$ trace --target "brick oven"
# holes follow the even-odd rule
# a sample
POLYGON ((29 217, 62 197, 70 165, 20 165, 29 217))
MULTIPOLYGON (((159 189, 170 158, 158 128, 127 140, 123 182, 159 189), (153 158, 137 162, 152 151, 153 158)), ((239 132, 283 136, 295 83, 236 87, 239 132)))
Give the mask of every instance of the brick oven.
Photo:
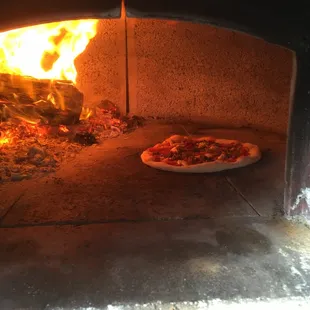
MULTIPOLYGON (((112 309, 112 302, 131 303, 127 309, 158 308, 171 309, 169 302, 194 300, 246 298, 297 296, 309 296, 309 236, 305 227, 296 226, 283 217, 310 220, 309 152, 310 148, 310 59, 310 16, 303 1, 278 5, 261 1, 193 0, 189 2, 172 0, 111 0, 65 1, 11 0, 2 4, 0 27, 0 228, 1 236, 0 309, 85 309, 91 306, 112 309), (258 144, 262 152, 262 160, 244 168, 208 174, 179 174, 152 169, 141 162, 140 156, 143 150, 163 140, 173 134, 208 135, 258 144), (147 305, 158 300, 163 304, 147 305), (285 237, 296 240, 288 244, 285 237)), ((205 304, 177 304, 174 309, 196 309, 205 304)))
MULTIPOLYGON (((306 103, 308 92, 303 71, 308 66, 299 64, 306 61, 308 49, 306 19, 298 10, 290 12, 295 26, 289 28, 286 35, 281 27, 286 27, 286 12, 269 6, 267 11, 263 5, 255 7, 241 2, 233 7, 218 3, 197 1, 190 10, 185 6, 172 2, 147 3, 131 0, 124 3, 122 15, 120 5, 117 1, 95 2, 79 4, 73 11, 70 3, 54 3, 52 7, 31 1, 15 13, 15 2, 8 3, 8 13, 2 18, 1 25, 2 31, 24 26, 80 18, 98 18, 97 32, 85 49, 75 60, 77 74, 77 88, 83 93, 83 105, 94 106, 103 100, 114 104, 122 115, 134 115, 163 122, 190 124, 190 130, 212 129, 220 135, 262 140, 265 160, 270 162, 249 170, 239 173, 244 176, 230 175, 227 179, 231 186, 251 205, 255 199, 273 214, 283 211, 287 215, 307 215, 309 196, 307 184, 307 153, 308 145, 306 136, 308 120, 306 103), (253 192, 258 189, 262 198, 254 198, 253 192), (244 184, 242 180, 253 177, 252 183, 244 184), (245 128, 251 129, 252 133, 245 133, 245 128), (278 24, 269 27, 266 22, 278 24), (222 132, 229 127, 231 132, 222 132), (232 132, 232 128, 241 130, 232 132), (257 132, 254 139, 253 130, 257 132)), ((253 206, 255 213, 261 213, 253 206)))

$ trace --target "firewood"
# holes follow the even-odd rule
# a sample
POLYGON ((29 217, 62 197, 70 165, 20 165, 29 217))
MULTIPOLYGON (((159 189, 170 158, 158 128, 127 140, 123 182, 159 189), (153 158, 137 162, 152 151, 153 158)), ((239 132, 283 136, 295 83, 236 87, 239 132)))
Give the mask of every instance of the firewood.
POLYGON ((31 77, 5 74, 0 74, 0 122, 12 118, 16 118, 35 123, 41 123, 53 125, 57 125, 61 124, 68 125, 78 123, 83 104, 83 94, 76 88, 72 82, 59 80, 37 79, 31 77))

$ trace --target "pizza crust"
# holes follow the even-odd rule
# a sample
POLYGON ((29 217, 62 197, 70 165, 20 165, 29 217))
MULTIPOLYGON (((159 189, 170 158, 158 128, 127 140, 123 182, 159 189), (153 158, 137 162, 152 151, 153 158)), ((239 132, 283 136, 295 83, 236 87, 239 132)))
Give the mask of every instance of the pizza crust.
MULTIPOLYGON (((175 166, 162 162, 157 162, 153 161, 152 153, 147 150, 141 154, 141 159, 143 163, 153 168, 161 170, 184 173, 209 173, 222 171, 231 169, 244 167, 254 163, 261 159, 261 153, 257 145, 246 143, 241 143, 249 149, 249 156, 242 156, 238 158, 236 162, 226 162, 219 160, 194 165, 182 166, 175 166)), ((233 142, 239 142, 235 140, 217 139, 212 137, 202 137, 194 139, 198 141, 201 140, 216 140, 216 142, 223 144, 229 144, 233 142)), ((164 141, 173 144, 182 141, 183 136, 178 135, 174 135, 164 141)))

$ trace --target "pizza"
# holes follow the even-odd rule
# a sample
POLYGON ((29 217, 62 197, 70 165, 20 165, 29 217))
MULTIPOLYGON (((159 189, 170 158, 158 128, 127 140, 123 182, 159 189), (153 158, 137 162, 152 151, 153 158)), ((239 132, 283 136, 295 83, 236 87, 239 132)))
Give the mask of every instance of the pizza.
POLYGON ((177 135, 173 135, 165 141, 147 149, 140 155, 143 163, 149 166, 157 169, 176 172, 201 173, 209 173, 247 166, 256 162, 261 159, 261 153, 258 146, 249 143, 245 143, 235 140, 219 139, 212 137, 192 137, 177 135))

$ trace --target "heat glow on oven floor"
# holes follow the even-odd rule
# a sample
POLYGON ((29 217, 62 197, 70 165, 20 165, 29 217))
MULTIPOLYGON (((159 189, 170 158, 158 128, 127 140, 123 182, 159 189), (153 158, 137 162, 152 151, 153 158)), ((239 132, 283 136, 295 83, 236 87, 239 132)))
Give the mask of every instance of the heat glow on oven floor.
POLYGON ((133 132, 83 150, 77 157, 63 164, 60 170, 52 175, 18 183, 1 185, 0 226, 1 235, 0 246, 0 309, 224 309, 238 309, 242 306, 251 308, 281 305, 282 309, 299 305, 309 309, 308 299, 310 295, 310 231, 305 225, 286 221, 281 216, 286 140, 280 135, 246 129, 203 129, 196 125, 187 125, 186 129, 190 134, 209 135, 259 144, 264 156, 261 161, 248 167, 214 174, 176 174, 152 169, 142 164, 139 156, 144 149, 176 133, 184 134, 184 128, 177 124, 157 124, 148 125, 133 132))
POLYGON ((1 222, 1 226, 12 227, 23 225, 62 223, 82 224, 100 222, 138 221, 227 217, 236 216, 276 216, 280 214, 283 202, 285 157, 286 141, 284 137, 266 132, 244 129, 202 129, 196 126, 187 126, 186 131, 198 135, 210 135, 221 138, 235 139, 259 145, 263 155, 259 162, 244 168, 209 174, 179 174, 152 169, 141 162, 140 155, 142 151, 174 134, 186 134, 182 125, 171 125, 155 123, 147 125, 129 134, 105 141, 100 145, 95 145, 85 149, 71 161, 63 162, 59 170, 54 174, 41 178, 14 183, 0 185, 1 196, 6 198, 1 202, 0 216, 5 215, 1 222))

